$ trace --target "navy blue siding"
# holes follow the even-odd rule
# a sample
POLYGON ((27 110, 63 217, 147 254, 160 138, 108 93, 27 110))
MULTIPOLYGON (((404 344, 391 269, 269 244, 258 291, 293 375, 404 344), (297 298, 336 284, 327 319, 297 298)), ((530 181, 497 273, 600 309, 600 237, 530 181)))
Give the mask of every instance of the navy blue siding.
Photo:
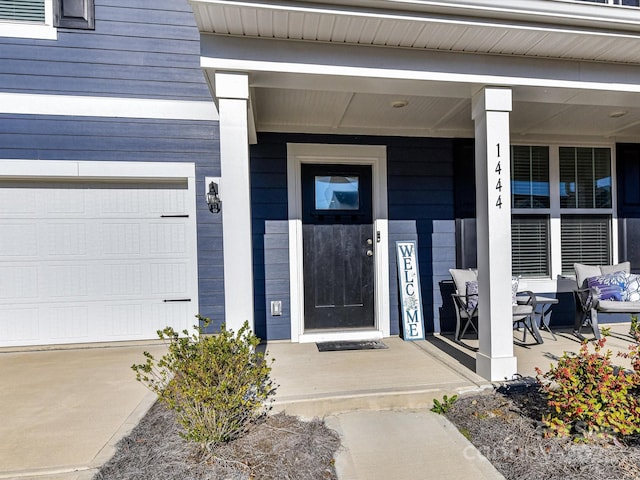
POLYGON ((450 139, 416 139, 412 138, 398 139, 388 140, 387 153, 390 253, 390 292, 391 334, 401 332, 395 242, 399 240, 417 240, 422 299, 425 327, 427 332, 439 331, 442 296, 440 292, 440 281, 449 278, 448 269, 455 265, 455 238, 453 228, 453 145, 450 139))
POLYGON ((84 30, 58 29, 58 40, 43 40, 0 38, 0 90, 10 92, 173 99, 211 100, 200 66, 200 38, 193 14, 186 0, 132 0, 126 1, 96 0, 96 31, 84 30))
POLYGON ((291 332, 288 232, 288 207, 286 164, 286 145, 278 140, 273 143, 268 138, 260 137, 258 144, 251 146, 250 154, 252 225, 253 245, 255 330, 257 337, 270 340, 291 339, 291 332), (282 316, 271 316, 271 301, 282 301, 282 316))
POLYGON ((400 323, 395 240, 416 240, 418 244, 419 267, 426 329, 432 332, 439 323, 442 300, 439 281, 449 278, 448 269, 455 266, 455 240, 453 206, 453 146, 451 140, 389 137, 309 135, 301 134, 258 134, 258 144, 251 148, 251 168, 254 250, 254 274, 256 278, 256 330, 266 332, 266 339, 290 338, 289 317, 288 251, 286 169, 286 143, 311 143, 387 145, 389 220, 391 334, 400 334, 400 323), (271 317, 269 310, 270 301, 282 299, 285 312, 282 317, 271 317), (265 229, 271 221, 275 226, 272 234, 265 229))

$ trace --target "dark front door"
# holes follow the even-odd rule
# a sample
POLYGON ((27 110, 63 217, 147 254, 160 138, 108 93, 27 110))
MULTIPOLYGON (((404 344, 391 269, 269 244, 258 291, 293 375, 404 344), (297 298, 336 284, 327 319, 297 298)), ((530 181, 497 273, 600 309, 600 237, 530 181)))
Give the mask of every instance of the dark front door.
POLYGON ((305 311, 304 318, 305 330, 374 327, 374 255, 375 239, 373 233, 372 210, 372 175, 370 166, 354 165, 330 165, 302 164, 303 250, 304 294, 305 311))

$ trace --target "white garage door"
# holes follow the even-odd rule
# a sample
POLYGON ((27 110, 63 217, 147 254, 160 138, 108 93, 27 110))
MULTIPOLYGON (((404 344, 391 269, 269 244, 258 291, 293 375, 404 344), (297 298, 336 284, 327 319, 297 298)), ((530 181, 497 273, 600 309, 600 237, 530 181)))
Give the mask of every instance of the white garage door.
POLYGON ((196 231, 192 195, 185 181, 135 183, 131 182, 41 181, 16 181, 0 183, 0 346, 55 344, 157 338, 156 331, 169 324, 180 330, 194 325, 197 308, 196 231))

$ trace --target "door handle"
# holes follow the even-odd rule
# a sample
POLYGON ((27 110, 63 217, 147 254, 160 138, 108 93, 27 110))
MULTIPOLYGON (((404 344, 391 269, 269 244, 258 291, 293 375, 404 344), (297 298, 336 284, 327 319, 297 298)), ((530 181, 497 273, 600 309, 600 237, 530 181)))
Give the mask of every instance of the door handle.
POLYGON ((367 249, 366 255, 370 257, 373 256, 373 251, 369 249, 368 251, 367 249))
POLYGON ((370 238, 366 240, 367 245, 371 246, 372 244, 373 246, 373 240, 370 238))

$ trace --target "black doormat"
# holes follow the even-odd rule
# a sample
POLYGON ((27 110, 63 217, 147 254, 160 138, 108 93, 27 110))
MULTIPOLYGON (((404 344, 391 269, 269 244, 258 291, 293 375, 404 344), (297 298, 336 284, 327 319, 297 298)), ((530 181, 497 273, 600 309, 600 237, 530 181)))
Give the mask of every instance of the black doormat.
POLYGON ((357 350, 382 349, 388 349, 388 346, 381 341, 337 341, 333 342, 320 342, 316 343, 319 352, 332 351, 357 350))

